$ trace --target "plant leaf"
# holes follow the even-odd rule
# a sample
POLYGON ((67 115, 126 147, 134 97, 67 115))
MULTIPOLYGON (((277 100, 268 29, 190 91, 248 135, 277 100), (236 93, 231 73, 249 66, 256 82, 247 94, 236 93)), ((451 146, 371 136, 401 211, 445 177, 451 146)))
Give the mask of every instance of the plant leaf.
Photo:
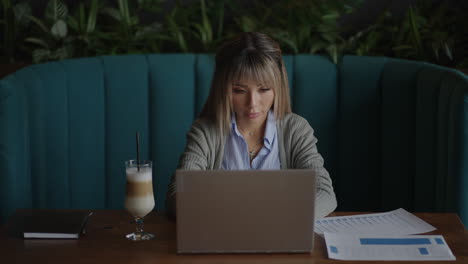
POLYGON ((224 13, 225 5, 224 0, 221 3, 220 7, 218 9, 219 15, 218 19, 218 23, 217 27, 218 29, 216 38, 217 37, 219 40, 222 36, 222 35, 224 24, 224 13))
POLYGON ((182 33, 181 32, 177 32, 177 37, 179 46, 183 52, 188 52, 188 50, 186 42, 184 37, 182 33))
POLYGON ((65 20, 68 15, 68 9, 66 5, 61 1, 63 0, 49 0, 49 1, 46 7, 45 15, 46 19, 47 19, 54 22, 60 19, 61 19, 65 20))
POLYGON ((318 42, 314 42, 310 48, 309 53, 314 54, 318 52, 323 49, 326 45, 326 43, 322 41, 316 41, 318 42))
POLYGON ((51 31, 52 35, 58 38, 65 38, 67 35, 68 30, 67 28, 67 24, 61 19, 60 19, 52 26, 51 31))
POLYGON ((251 32, 256 31, 256 23, 253 18, 247 16, 243 16, 235 20, 236 22, 243 32, 251 32))
POLYGON ((122 23, 123 21, 126 26, 130 26, 132 24, 128 5, 128 1, 126 0, 118 0, 118 3, 120 16, 122 19, 122 23))
POLYGON ((206 51, 208 45, 212 42, 213 36, 212 27, 207 15, 205 0, 200 0, 200 5, 201 15, 202 19, 201 24, 196 24, 194 25, 195 27, 198 31, 200 39, 206 51))
POLYGON ((62 47, 61 47, 52 52, 51 51, 50 57, 60 60, 66 59, 72 57, 73 51, 72 47, 70 46, 64 46, 62 47))
POLYGON ((27 38, 26 37, 25 42, 27 42, 31 43, 36 44, 46 49, 49 49, 49 46, 46 41, 42 40, 43 39, 33 38, 27 38))
POLYGON ((444 43, 444 49, 447 56, 450 60, 453 60, 453 58, 451 50, 447 44, 448 43, 444 43))
POLYGON ((437 62, 438 61, 440 60, 439 55, 439 49, 437 44, 436 43, 432 43, 432 50, 435 56, 437 62))
POLYGON ((30 21, 28 17, 29 16, 31 16, 32 12, 31 6, 26 2, 22 2, 17 4, 14 6, 14 11, 16 23, 23 26, 27 26, 28 25, 30 21))
POLYGON ((104 13, 111 17, 115 20, 119 22, 122 20, 121 16, 118 9, 108 7, 103 9, 103 13, 104 13))
POLYGON ((36 63, 38 63, 49 60, 50 58, 51 53, 50 50, 46 49, 34 49, 32 53, 33 61, 36 63))
POLYGON ((42 21, 37 18, 33 16, 28 16, 29 20, 30 20, 35 24, 43 31, 48 34, 50 33, 48 28, 42 21))
POLYGON ((297 54, 299 51, 297 44, 287 33, 277 32, 279 33, 274 33, 274 37, 281 42, 282 42, 292 49, 293 53, 297 54))
POLYGON ((80 29, 78 22, 74 17, 69 17, 68 20, 68 24, 72 30, 79 31, 80 29))
POLYGON ((322 16, 323 21, 324 20, 335 20, 339 18, 340 16, 338 12, 334 11, 333 11, 330 13, 322 16))
POLYGON ((92 0, 88 16, 88 20, 86 30, 87 33, 90 33, 95 31, 97 19, 97 15, 99 10, 99 4, 98 0, 92 0))
POLYGON ((83 32, 85 27, 85 22, 86 16, 85 11, 85 7, 83 3, 80 3, 78 11, 78 29, 76 29, 80 32, 83 32))
POLYGON ((415 8, 410 6, 409 10, 410 28, 413 35, 414 40, 417 48, 417 52, 421 54, 422 56, 423 50, 420 33, 419 30, 419 25, 421 25, 417 23, 416 11, 415 8))
POLYGON ((334 45, 330 45, 327 49, 328 54, 333 62, 333 63, 337 64, 338 62, 338 51, 337 46, 333 44, 334 45))
POLYGON ((157 22, 153 22, 151 25, 145 26, 140 29, 136 31, 135 36, 136 39, 143 39, 141 40, 148 39, 155 39, 159 38, 160 34, 159 34, 162 30, 163 29, 163 25, 161 23, 157 22))

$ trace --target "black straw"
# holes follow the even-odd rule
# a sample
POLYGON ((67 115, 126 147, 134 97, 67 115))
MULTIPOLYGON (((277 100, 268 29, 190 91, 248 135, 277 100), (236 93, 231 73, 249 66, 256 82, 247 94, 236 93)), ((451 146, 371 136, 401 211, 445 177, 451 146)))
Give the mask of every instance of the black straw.
POLYGON ((136 137, 137 155, 137 169, 139 173, 140 170, 140 140, 139 133, 137 130, 136 137))

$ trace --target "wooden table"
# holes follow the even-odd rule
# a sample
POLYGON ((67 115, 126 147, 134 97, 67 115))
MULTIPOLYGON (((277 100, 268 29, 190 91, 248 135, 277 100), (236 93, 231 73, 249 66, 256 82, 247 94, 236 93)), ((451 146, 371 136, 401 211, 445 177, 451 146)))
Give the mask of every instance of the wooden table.
MULTIPOLYGON (((133 232, 135 227, 128 213, 124 211, 104 210, 96 210, 87 226, 88 233, 77 240, 26 240, 9 236, 4 227, 0 231, 0 257, 1 263, 9 264, 18 263, 58 263, 62 264, 85 263, 115 264, 120 263, 238 263, 266 263, 270 264, 283 263, 360 263, 355 261, 339 261, 328 259, 323 238, 316 236, 315 247, 312 254, 234 254, 202 255, 176 255, 176 235, 175 224, 167 219, 163 214, 154 212, 145 218, 145 230, 156 233, 156 239, 151 241, 137 242, 128 241, 124 236, 128 233, 133 232)), ((427 234, 439 234, 443 235, 457 259, 455 263, 468 263, 468 233, 456 214, 446 213, 416 213, 416 215, 436 227, 437 230, 427 234)), ((333 213, 334 216, 341 215, 358 214, 356 213, 333 213)), ((377 263, 374 261, 365 261, 364 263, 377 263)))

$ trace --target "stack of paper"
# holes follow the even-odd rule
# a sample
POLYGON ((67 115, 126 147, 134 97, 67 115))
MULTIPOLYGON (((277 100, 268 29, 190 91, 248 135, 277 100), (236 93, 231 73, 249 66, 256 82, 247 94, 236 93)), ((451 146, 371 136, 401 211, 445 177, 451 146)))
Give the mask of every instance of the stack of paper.
POLYGON ((328 217, 315 221, 315 232, 319 234, 330 233, 345 233, 360 234, 391 235, 399 234, 404 235, 424 233, 437 229, 421 219, 401 208, 396 210, 384 213, 368 214, 337 217, 328 217))
POLYGON ((456 259, 442 236, 438 235, 420 235, 416 236, 411 234, 423 233, 432 231, 436 229, 421 219, 401 208, 397 210, 385 213, 323 218, 315 222, 315 232, 325 237, 329 257, 333 259, 348 260, 454 260, 456 259))

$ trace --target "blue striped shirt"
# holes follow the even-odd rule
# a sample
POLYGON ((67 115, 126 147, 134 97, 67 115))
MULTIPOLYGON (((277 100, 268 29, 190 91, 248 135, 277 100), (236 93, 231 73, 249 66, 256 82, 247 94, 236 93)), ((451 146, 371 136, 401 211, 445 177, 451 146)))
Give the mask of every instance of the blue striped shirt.
POLYGON ((250 165, 250 159, 248 151, 248 146, 246 141, 238 129, 234 114, 232 115, 231 122, 231 130, 226 142, 221 169, 226 170, 238 170, 265 169, 273 170, 280 169, 280 164, 277 134, 276 119, 275 121, 274 113, 270 110, 268 113, 264 137, 264 144, 250 165))

